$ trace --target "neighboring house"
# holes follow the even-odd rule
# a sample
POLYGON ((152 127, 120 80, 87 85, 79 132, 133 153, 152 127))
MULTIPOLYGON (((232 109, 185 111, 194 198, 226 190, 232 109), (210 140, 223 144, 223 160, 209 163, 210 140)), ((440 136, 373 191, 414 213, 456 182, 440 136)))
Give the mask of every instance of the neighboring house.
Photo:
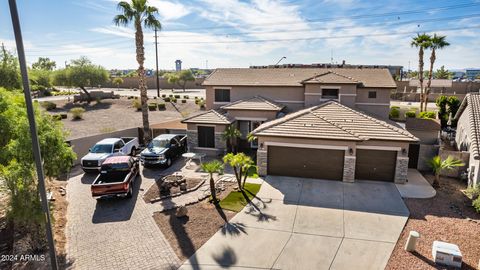
POLYGON ((396 89, 396 85, 388 69, 332 68, 233 68, 229 69, 217 69, 202 83, 206 88, 206 109, 217 109, 229 103, 259 95, 286 106, 285 111, 290 112, 317 105, 328 100, 335 100, 349 107, 354 107, 384 119, 388 119, 391 91, 396 89))
POLYGON ((403 183, 407 180, 409 144, 419 141, 416 137, 403 129, 388 123, 389 103, 390 91, 396 87, 387 69, 344 69, 266 68, 264 69, 217 69, 205 80, 207 111, 182 120, 187 126, 187 133, 190 150, 215 155, 225 154, 226 144, 221 135, 229 125, 233 125, 240 130, 239 146, 242 151, 251 149, 256 150, 259 175, 270 174, 317 178, 346 181, 352 182, 356 179, 385 181, 403 183), (249 133, 255 136, 255 140, 248 142, 247 137, 249 133))
POLYGON ((470 153, 469 166, 468 164, 469 172, 469 179, 468 181, 469 185, 476 185, 480 184, 480 93, 469 93, 463 101, 455 117, 457 121, 457 128, 455 141, 459 151, 467 151, 470 153))
POLYGON ((422 171, 431 169, 428 162, 434 156, 438 155, 439 145, 439 133, 441 128, 440 121, 436 119, 407 118, 406 119, 405 128, 409 132, 420 140, 416 143, 409 144, 409 168, 417 169, 422 171))

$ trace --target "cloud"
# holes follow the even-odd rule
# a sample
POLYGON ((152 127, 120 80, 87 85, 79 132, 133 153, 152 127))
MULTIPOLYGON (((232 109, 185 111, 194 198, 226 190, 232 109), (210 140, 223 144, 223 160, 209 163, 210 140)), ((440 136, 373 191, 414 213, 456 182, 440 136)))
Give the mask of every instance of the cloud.
POLYGON ((160 16, 163 22, 164 21, 171 21, 179 19, 191 13, 188 7, 180 3, 161 0, 150 0, 149 3, 151 5, 157 7, 160 16))

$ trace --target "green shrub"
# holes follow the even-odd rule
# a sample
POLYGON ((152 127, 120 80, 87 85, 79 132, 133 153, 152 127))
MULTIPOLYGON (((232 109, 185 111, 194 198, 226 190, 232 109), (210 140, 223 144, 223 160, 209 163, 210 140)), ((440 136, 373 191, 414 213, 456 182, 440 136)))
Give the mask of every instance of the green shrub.
POLYGON ((197 100, 196 98, 194 102, 196 103, 194 104, 196 104, 200 103, 199 102, 198 98, 197 100))
POLYGON ((400 107, 398 106, 392 106, 389 108, 394 109, 395 108, 396 109, 400 109, 400 107))
POLYGON ((419 118, 426 119, 435 119, 436 115, 435 112, 429 111, 425 112, 420 112, 419 117, 419 118))
POLYGON ((149 111, 153 111, 157 110, 157 105, 158 107, 157 103, 149 103, 148 106, 149 111))
POLYGON ((177 103, 177 97, 176 99, 175 97, 171 99, 171 102, 176 103, 177 103))
POLYGON ((186 103, 188 101, 184 99, 183 100, 182 98, 181 103, 186 103))
POLYGON ((165 97, 164 100, 166 102, 170 102, 171 100, 171 98, 169 97, 165 97))
POLYGON ((166 108, 166 107, 165 103, 158 103, 158 109, 161 110, 165 110, 166 108))
POLYGON ((479 212, 480 214, 480 197, 478 198, 477 199, 472 201, 472 205, 478 214, 479 212))
POLYGON ((156 95, 155 97, 154 95, 153 99, 157 99, 156 95))
POLYGON ((58 121, 62 120, 62 116, 59 114, 55 114, 53 115, 52 116, 53 120, 58 121))
POLYGON ((195 96, 194 99, 197 100, 199 99, 198 96, 195 96))
POLYGON ((71 111, 69 111, 72 115, 72 119, 77 120, 79 120, 83 118, 83 114, 85 111, 85 109, 80 107, 76 107, 69 110, 71 111))
POLYGON ((185 99, 189 99, 189 96, 188 95, 184 95, 183 98, 185 99))
POLYGON ((174 95, 174 98, 179 99, 182 97, 179 95, 174 95))
POLYGON ((392 107, 390 110, 390 114, 389 115, 391 119, 398 119, 400 115, 400 111, 399 108, 392 107))
POLYGON ((61 113, 60 115, 62 119, 67 119, 67 113, 61 113))
POLYGON ((132 105, 135 109, 136 108, 137 111, 140 111, 142 107, 141 103, 138 99, 134 99, 136 100, 133 100, 132 105))
POLYGON ((405 112, 405 117, 408 118, 415 118, 416 116, 416 112, 412 110, 405 112))
POLYGON ((169 97, 172 98, 173 96, 173 94, 169 94, 169 97))
POLYGON ((204 101, 200 101, 197 103, 201 109, 204 109, 205 107, 205 102, 204 101))
POLYGON ((52 102, 48 101, 44 101, 46 102, 41 102, 40 104, 45 110, 49 111, 55 109, 56 109, 56 104, 52 102))
POLYGON ((164 98, 166 97, 166 94, 162 94, 161 97, 164 98))

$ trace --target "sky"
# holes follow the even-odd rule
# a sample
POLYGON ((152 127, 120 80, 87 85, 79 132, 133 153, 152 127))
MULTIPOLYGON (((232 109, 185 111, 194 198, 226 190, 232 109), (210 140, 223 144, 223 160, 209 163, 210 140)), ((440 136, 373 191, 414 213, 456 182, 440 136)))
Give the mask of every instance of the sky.
MULTIPOLYGON (((418 33, 435 33, 446 36, 450 46, 437 52, 436 69, 444 64, 447 69, 460 69, 480 66, 480 0, 433 1, 395 0, 371 1, 361 0, 156 0, 149 0, 149 4, 158 8, 162 29, 159 33, 158 57, 160 69, 174 69, 176 59, 182 60, 184 68, 247 67, 251 65, 273 65, 283 57, 282 64, 340 63, 344 60, 350 64, 400 65, 415 70, 418 64, 418 50, 410 46, 411 38, 418 33)), ((63 67, 66 62, 85 55, 95 63, 110 69, 136 69, 134 33, 133 27, 116 27, 111 20, 119 12, 116 7, 118 1, 110 0, 17 0, 27 58, 29 65, 39 57, 49 57, 57 62, 57 67, 63 67)), ((0 41, 10 50, 16 50, 8 5, 8 1, 0 1, 0 41)), ((145 40, 146 68, 155 68, 154 31, 145 28, 144 33, 145 40)), ((424 57, 427 63, 430 52, 424 57)))

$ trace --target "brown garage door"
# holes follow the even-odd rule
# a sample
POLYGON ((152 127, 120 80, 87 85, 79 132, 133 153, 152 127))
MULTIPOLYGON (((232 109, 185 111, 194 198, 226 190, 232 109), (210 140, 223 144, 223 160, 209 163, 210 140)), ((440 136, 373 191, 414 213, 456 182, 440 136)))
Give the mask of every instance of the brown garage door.
POLYGON ((296 177, 313 178, 333 180, 342 180, 343 176, 344 152, 346 151, 340 150, 319 149, 270 146, 268 148, 268 174, 272 175, 291 176, 296 177))
POLYGON ((371 180, 392 182, 394 181, 395 169, 396 165, 397 151, 370 150, 362 149, 357 149, 356 158, 355 179, 364 180, 371 180))

